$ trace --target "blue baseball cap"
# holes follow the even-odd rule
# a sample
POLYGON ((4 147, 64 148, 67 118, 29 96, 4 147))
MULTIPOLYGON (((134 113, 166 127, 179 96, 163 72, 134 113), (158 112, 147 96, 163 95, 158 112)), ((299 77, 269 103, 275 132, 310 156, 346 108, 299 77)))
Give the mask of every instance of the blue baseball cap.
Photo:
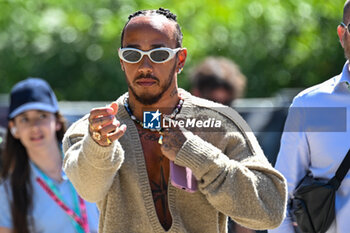
POLYGON ((18 115, 26 111, 31 110, 40 110, 55 113, 59 111, 57 99, 53 91, 48 83, 42 79, 38 78, 28 78, 24 80, 17 83, 12 89, 10 95, 10 103, 9 110, 8 119, 12 119, 18 115))

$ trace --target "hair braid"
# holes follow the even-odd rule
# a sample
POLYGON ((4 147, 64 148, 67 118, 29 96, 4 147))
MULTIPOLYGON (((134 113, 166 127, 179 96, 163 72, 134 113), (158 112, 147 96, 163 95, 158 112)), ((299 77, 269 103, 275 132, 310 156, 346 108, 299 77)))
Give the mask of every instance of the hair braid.
POLYGON ((171 12, 170 11, 170 10, 162 8, 157 9, 159 10, 140 10, 133 13, 128 16, 128 20, 125 25, 122 31, 121 38, 121 47, 123 47, 123 44, 124 32, 127 25, 130 21, 132 19, 138 16, 149 16, 156 15, 156 14, 165 16, 168 19, 176 23, 176 43, 177 47, 181 47, 182 45, 182 41, 183 35, 181 31, 181 29, 178 23, 177 22, 177 16, 171 12))

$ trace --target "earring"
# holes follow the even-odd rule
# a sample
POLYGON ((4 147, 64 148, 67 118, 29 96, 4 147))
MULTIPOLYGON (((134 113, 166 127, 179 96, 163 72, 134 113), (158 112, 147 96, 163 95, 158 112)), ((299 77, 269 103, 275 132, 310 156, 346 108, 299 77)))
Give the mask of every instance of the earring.
POLYGON ((178 72, 176 73, 180 74, 182 72, 183 68, 179 68, 178 72))
POLYGON ((10 130, 11 133, 14 138, 17 131, 16 127, 12 127, 10 130))

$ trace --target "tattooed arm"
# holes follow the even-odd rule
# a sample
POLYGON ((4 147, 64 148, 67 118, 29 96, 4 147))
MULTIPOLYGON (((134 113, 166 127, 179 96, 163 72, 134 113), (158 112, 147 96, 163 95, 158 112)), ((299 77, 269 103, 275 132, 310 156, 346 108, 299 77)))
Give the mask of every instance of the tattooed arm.
POLYGON ((186 140, 186 138, 183 132, 178 128, 170 128, 161 134, 163 134, 163 143, 161 146, 161 150, 162 152, 169 160, 174 161, 177 154, 183 145, 186 140))
POLYGON ((164 132, 163 144, 161 147, 163 154, 178 165, 190 168, 198 181, 198 190, 205 196, 209 203, 219 211, 230 217, 240 224, 249 228, 258 229, 265 229, 277 227, 283 219, 285 207, 285 200, 286 188, 284 179, 268 162, 253 136, 249 130, 243 131, 230 121, 230 119, 221 118, 226 128, 226 132, 210 133, 201 132, 199 137, 196 132, 189 132, 185 129, 172 128, 164 132))

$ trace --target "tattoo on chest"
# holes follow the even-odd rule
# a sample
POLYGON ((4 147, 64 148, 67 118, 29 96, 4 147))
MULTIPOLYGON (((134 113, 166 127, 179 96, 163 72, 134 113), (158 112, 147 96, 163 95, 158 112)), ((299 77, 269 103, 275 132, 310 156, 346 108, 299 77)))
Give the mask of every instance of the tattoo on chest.
POLYGON ((141 140, 143 139, 147 141, 158 141, 159 139, 159 134, 157 133, 152 132, 148 132, 144 130, 140 129, 142 128, 137 127, 139 136, 141 139, 141 140))
POLYGON ((137 126, 138 133, 141 140, 144 155, 148 174, 149 183, 151 188, 154 205, 157 213, 158 218, 160 222, 164 229, 169 229, 172 223, 172 219, 169 211, 168 202, 167 191, 168 187, 169 167, 169 161, 162 153, 160 147, 158 143, 159 136, 158 132, 151 132, 142 128, 137 126))
POLYGON ((163 167, 160 168, 161 173, 160 176, 160 180, 159 182, 151 181, 151 183, 152 193, 155 205, 161 208, 161 209, 163 216, 166 216, 168 208, 167 201, 167 183, 164 174, 163 167))

